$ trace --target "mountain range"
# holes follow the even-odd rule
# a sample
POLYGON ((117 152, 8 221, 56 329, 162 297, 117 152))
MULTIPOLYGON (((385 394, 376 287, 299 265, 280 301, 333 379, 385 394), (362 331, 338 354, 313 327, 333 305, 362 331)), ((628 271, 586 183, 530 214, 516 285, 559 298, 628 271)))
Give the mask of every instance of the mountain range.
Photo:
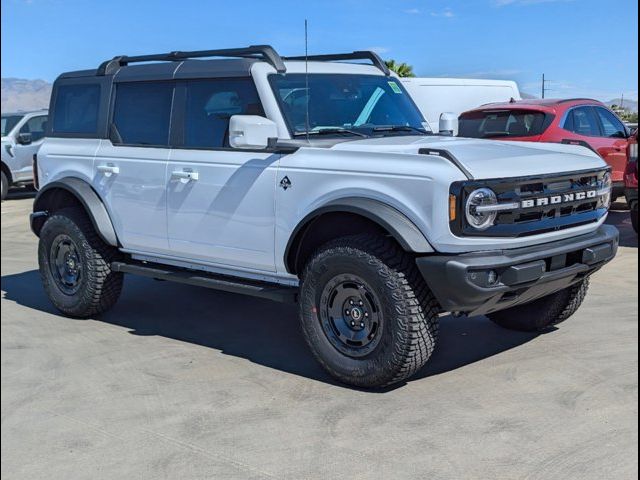
MULTIPOLYGON (((1 106, 2 112, 23 111, 36 110, 48 107, 51 93, 51 84, 43 80, 32 80, 13 78, 1 78, 1 106)), ((628 99, 624 99, 623 107, 637 114, 638 110, 638 101, 628 99)), ((621 98, 603 102, 609 106, 621 104, 621 98)), ((523 98, 536 98, 535 96, 523 93, 523 98)))

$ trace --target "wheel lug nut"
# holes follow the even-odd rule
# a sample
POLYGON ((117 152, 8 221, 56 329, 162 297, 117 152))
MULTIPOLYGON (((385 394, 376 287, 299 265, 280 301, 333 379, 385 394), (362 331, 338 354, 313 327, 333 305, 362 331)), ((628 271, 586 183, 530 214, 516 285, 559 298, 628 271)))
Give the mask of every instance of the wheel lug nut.
POLYGON ((362 321, 360 324, 361 329, 362 327, 363 329, 365 325, 362 321))
POLYGON ((363 306, 363 302, 361 301, 359 301, 359 305, 362 306, 363 306))
POLYGON ((364 315, 365 317, 369 317, 369 315, 366 311, 364 315))
POLYGON ((355 305, 354 304, 353 300, 349 300, 349 304, 351 305, 355 305))
POLYGON ((350 316, 350 310, 348 309, 345 310, 345 315, 350 316))
POLYGON ((350 322, 351 326, 355 326, 355 322, 353 321, 350 322))

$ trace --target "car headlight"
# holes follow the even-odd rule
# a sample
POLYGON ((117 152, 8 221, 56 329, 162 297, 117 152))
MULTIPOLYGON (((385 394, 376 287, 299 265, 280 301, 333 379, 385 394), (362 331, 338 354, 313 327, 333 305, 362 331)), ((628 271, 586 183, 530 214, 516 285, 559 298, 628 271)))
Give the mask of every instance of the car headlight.
POLYGON ((608 209, 610 208, 612 199, 612 190, 613 184, 611 175, 608 171, 603 177, 601 187, 599 192, 603 206, 608 209))
POLYGON ((478 230, 485 230, 493 225, 497 217, 497 213, 495 206, 498 202, 496 194, 491 189, 485 188, 481 188, 472 192, 467 199, 465 211, 467 221, 469 225, 478 230))

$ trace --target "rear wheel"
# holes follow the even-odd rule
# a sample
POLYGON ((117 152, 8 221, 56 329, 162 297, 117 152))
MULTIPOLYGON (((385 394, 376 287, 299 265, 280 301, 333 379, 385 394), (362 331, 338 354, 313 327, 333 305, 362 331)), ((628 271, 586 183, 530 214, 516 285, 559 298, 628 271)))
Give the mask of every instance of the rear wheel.
POLYGON ((438 330, 437 320, 439 309, 436 301, 417 270, 414 259, 401 250, 393 241, 380 236, 356 235, 335 240, 322 247, 309 261, 304 271, 301 291, 300 314, 302 329, 307 343, 320 364, 333 376, 344 383, 360 387, 381 387, 404 380, 419 370, 427 361, 435 348, 438 330))
POLYGON ((68 208, 56 212, 48 218, 41 230, 38 253, 40 273, 45 290, 53 304, 66 315, 82 318, 93 316, 105 311, 115 304, 121 292, 123 280, 123 274, 111 271, 111 262, 117 258, 120 253, 116 249, 104 243, 97 234, 90 220, 81 208, 68 208))
POLYGON ((556 293, 526 304, 513 307, 487 315, 491 320, 502 327, 513 330, 530 332, 543 331, 566 320, 576 312, 583 302, 589 287, 589 278, 556 293))

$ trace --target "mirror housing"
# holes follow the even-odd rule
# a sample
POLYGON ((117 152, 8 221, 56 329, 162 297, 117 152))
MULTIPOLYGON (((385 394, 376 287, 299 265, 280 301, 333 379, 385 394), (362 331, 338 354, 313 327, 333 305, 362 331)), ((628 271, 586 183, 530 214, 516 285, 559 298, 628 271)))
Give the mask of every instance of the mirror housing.
POLYGON ((270 144, 270 139, 278 138, 278 132, 277 125, 272 121, 264 117, 252 115, 234 115, 230 117, 229 126, 229 145, 234 148, 243 149, 266 149, 270 144))
POLYGON ((453 136, 458 130, 458 117, 454 113, 448 112, 444 112, 440 115, 439 122, 439 134, 446 136, 453 136))
POLYGON ((28 145, 32 143, 32 137, 31 133, 19 133, 16 138, 16 142, 21 145, 28 145))

